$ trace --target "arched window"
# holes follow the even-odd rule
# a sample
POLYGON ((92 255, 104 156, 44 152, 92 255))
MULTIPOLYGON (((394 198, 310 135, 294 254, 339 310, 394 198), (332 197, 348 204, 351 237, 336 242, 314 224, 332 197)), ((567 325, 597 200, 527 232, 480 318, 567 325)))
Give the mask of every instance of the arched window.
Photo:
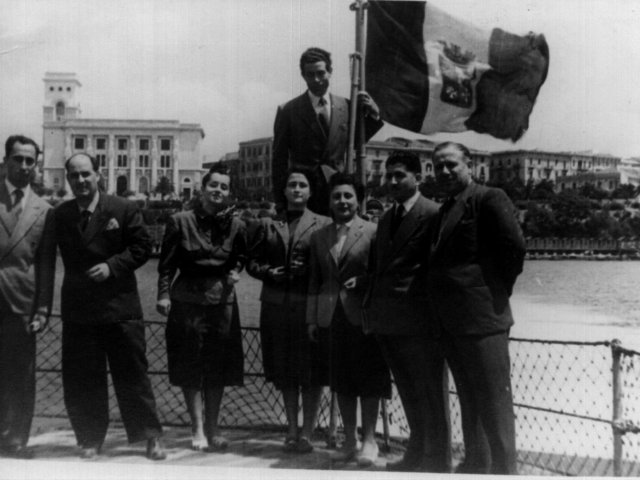
POLYGON ((64 118, 65 114, 65 106, 64 102, 60 101, 56 103, 56 116, 57 120, 61 120, 64 118))

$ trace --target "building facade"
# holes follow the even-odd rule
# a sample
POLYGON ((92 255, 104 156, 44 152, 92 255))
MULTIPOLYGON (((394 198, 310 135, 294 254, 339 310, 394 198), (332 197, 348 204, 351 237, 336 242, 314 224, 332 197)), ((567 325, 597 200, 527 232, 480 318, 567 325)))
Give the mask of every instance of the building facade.
POLYGON ((200 183, 202 176, 202 163, 201 144, 205 134, 199 124, 186 124, 173 120, 82 119, 78 95, 81 85, 74 73, 47 72, 44 79, 45 89, 45 102, 43 108, 43 184, 57 192, 62 189, 69 191, 65 178, 64 162, 72 155, 79 152, 85 152, 97 158, 106 191, 115 194, 132 193, 138 196, 150 195, 159 184, 170 185, 177 194, 189 198, 200 183))
POLYGON ((273 137, 265 137, 239 143, 238 159, 239 173, 239 183, 240 190, 244 192, 248 199, 259 201, 273 199, 271 172, 272 172, 272 157, 273 137))
POLYGON ((605 154, 595 154, 591 152, 551 152, 536 150, 516 150, 510 151, 491 152, 490 158, 491 174, 489 178, 491 182, 501 182, 519 179, 524 185, 530 181, 537 183, 543 180, 548 180, 558 184, 562 182, 567 183, 571 177, 596 172, 616 172, 621 160, 620 158, 605 154))

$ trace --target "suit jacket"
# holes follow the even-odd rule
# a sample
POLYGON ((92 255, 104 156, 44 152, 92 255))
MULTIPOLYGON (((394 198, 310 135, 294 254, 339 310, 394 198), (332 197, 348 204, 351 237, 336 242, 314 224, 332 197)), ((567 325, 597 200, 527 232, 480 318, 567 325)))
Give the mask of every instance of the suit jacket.
POLYGON ((249 274, 263 282, 260 298, 262 302, 281 305, 286 301, 296 303, 305 303, 307 298, 308 276, 293 277, 283 282, 275 282, 267 273, 269 269, 280 266, 288 268, 292 255, 308 261, 309 255, 309 245, 311 234, 315 231, 331 222, 329 218, 315 213, 306 209, 302 215, 291 239, 286 219, 281 217, 276 219, 266 218, 260 219, 250 236, 249 261, 247 268, 249 274))
POLYGON ((6 305, 16 314, 29 316, 39 310, 43 313, 50 313, 53 294, 56 250, 51 206, 32 191, 28 197, 17 224, 11 230, 10 207, 12 201, 4 181, 0 180, 0 293, 6 305))
POLYGON ((235 289, 227 283, 227 275, 232 269, 243 270, 246 259, 246 231, 244 223, 239 218, 230 216, 218 221, 207 215, 199 209, 179 212, 171 216, 165 231, 158 268, 159 275, 158 284, 158 299, 170 298, 179 301, 204 305, 217 305, 223 303, 233 303, 235 299, 235 289), (177 270, 181 272, 174 280, 177 270))
MULTIPOLYGON (((331 104, 331 114, 328 137, 324 134, 308 93, 303 94, 278 107, 274 124, 274 134, 272 158, 272 182, 274 194, 277 202, 284 203, 283 191, 286 183, 286 172, 291 165, 303 165, 314 169, 320 180, 324 177, 320 166, 325 165, 337 171, 344 171, 348 144, 350 102, 345 98, 330 94, 331 104)), ((365 135, 367 140, 382 127, 384 122, 365 117, 365 135)))
POLYGON ((99 202, 84 232, 80 228, 80 212, 76 200, 66 201, 55 209, 56 238, 65 269, 61 298, 62 321, 91 324, 106 323, 143 318, 134 271, 148 260, 151 250, 151 239, 143 223, 142 216, 135 203, 121 198, 100 193, 99 202), (93 282, 87 278, 85 271, 97 264, 106 262, 111 272, 110 278, 102 282, 93 282))
POLYGON ((438 204, 421 196, 410 211, 406 213, 393 239, 390 238, 390 229, 393 210, 389 210, 380 217, 370 268, 372 276, 365 300, 366 315, 365 320, 365 329, 377 334, 406 335, 422 334, 426 332, 426 314, 428 302, 425 290, 425 279, 421 268, 426 257, 425 253, 429 240, 429 224, 437 216, 438 204))
POLYGON ((525 254, 525 242, 515 214, 515 208, 505 193, 499 189, 486 187, 472 183, 459 196, 445 218, 440 233, 434 231, 432 237, 432 249, 427 271, 428 279, 428 290, 435 313, 433 325, 436 330, 444 329, 452 334, 465 335, 484 335, 508 330, 513 323, 509 300, 517 276, 521 273, 525 254))
POLYGON ((322 327, 329 327, 339 300, 342 305, 347 319, 354 325, 362 325, 362 306, 371 244, 375 238, 376 224, 365 221, 356 215, 348 231, 343 247, 337 260, 331 251, 337 240, 337 233, 335 224, 330 224, 318 230, 312 235, 310 243, 310 273, 307 309, 307 324, 316 324, 322 327), (357 280, 356 289, 347 289, 343 287, 344 281, 356 276, 357 280))

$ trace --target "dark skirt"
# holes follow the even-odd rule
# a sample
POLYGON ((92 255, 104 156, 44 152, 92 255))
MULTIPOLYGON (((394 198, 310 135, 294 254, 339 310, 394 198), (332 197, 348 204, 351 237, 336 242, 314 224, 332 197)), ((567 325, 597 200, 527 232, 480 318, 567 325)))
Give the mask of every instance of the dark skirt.
POLYGON ((368 397, 391 398, 391 384, 390 373, 376 338, 372 335, 365 335, 361 326, 354 325, 347 320, 340 302, 338 302, 330 327, 319 328, 319 345, 322 361, 329 373, 331 389, 336 393, 354 397, 368 397))
POLYGON ((189 388, 202 389, 206 387, 237 386, 243 385, 243 375, 244 361, 238 307, 236 302, 226 305, 201 305, 172 301, 166 332, 169 378, 172 385, 189 388), (228 323, 230 313, 230 324, 225 335, 225 312, 228 323))
POLYGON ((263 365, 266 380, 273 383, 276 388, 280 390, 302 387, 303 389, 312 386, 321 386, 329 384, 328 371, 323 365, 317 350, 317 345, 310 342, 307 335, 306 314, 306 305, 302 303, 278 305, 263 302, 261 305, 260 328, 263 365))

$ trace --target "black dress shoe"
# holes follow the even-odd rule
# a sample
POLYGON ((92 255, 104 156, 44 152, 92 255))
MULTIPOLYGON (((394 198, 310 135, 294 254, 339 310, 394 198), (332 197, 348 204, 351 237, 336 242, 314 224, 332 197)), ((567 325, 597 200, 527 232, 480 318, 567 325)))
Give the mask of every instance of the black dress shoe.
POLYGON ((154 437, 147 440, 146 454, 146 458, 156 461, 165 460, 167 456, 158 437, 154 437))
POLYGON ((2 456, 10 458, 21 459, 30 459, 34 458, 34 452, 30 449, 23 445, 10 445, 8 446, 4 446, 0 449, 2 456))

